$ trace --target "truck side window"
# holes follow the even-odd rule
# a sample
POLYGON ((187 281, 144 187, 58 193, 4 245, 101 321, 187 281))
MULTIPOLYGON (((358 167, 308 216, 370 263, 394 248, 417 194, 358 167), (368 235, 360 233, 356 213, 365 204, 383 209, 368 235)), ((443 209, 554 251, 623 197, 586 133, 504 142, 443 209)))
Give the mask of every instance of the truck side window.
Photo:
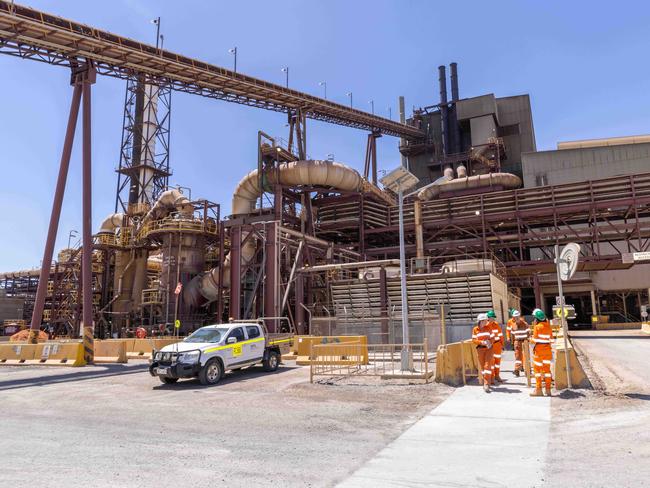
POLYGON ((237 339, 237 343, 245 340, 243 329, 241 327, 237 327, 230 332, 228 338, 234 337, 237 339))
POLYGON ((256 326, 247 326, 246 328, 249 340, 250 339, 256 338, 260 336, 260 332, 258 327, 256 326))

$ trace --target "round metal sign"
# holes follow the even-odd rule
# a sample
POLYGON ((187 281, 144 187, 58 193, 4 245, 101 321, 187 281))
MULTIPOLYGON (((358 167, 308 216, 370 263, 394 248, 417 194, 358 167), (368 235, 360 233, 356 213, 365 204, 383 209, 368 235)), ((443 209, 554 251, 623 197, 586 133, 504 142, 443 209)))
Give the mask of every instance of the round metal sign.
POLYGON ((580 246, 575 243, 569 243, 561 250, 559 258, 559 266, 560 276, 563 281, 568 281, 575 274, 579 260, 580 246))

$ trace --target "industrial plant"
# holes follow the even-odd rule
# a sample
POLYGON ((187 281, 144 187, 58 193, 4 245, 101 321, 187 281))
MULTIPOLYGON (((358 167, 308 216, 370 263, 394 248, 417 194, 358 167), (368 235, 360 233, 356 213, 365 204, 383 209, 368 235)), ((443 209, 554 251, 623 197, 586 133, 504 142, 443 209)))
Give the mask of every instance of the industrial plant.
POLYGON ((0 30, 16 34, 3 37, 0 53, 71 68, 74 91, 71 115, 84 102, 97 75, 126 80, 122 141, 114 141, 119 159, 114 212, 93 227, 81 246, 58 250, 50 265, 31 270, 4 270, 0 276, 0 310, 5 324, 47 330, 53 336, 80 337, 91 316, 95 338, 186 334, 206 324, 231 320, 261 318, 272 331, 286 329, 299 333, 364 334, 371 343, 400 343, 402 307, 406 307, 412 336, 436 345, 440 340, 440 320, 445 322, 446 341, 466 338, 478 312, 493 308, 503 324, 513 306, 529 314, 536 307, 550 308, 556 296, 554 246, 576 241, 581 249, 580 269, 564 290, 577 311, 573 324, 587 326, 601 322, 639 322, 649 292, 643 280, 650 235, 650 136, 558 143, 558 150, 537 152, 529 95, 462 97, 457 63, 438 67, 438 87, 432 79, 431 105, 406 113, 402 97, 398 122, 257 79, 28 8, 0 2, 0 30), (230 195, 193 195, 191 189, 170 186, 169 138, 173 90, 285 113, 289 124, 286 141, 259 131, 257 168, 244 176, 230 195), (358 172, 341 161, 307 159, 307 119, 326 121, 369 132, 363 172, 358 172), (376 139, 383 136, 395 137, 406 169, 420 180, 404 197, 407 303, 401 303, 397 194, 378 182, 376 139), (232 203, 230 216, 220 210, 226 200, 232 203), (84 299, 89 300, 91 310, 84 310, 84 299))

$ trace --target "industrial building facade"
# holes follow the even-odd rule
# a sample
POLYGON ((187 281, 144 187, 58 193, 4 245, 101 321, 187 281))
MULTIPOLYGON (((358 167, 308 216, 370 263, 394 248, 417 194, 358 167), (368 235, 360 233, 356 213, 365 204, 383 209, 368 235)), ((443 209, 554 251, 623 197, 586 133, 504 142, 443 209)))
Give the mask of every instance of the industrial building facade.
MULTIPOLYGON (((0 31, 15 34, 2 39, 0 52, 71 68, 75 77, 71 114, 84 86, 84 101, 96 74, 127 79, 127 89, 115 211, 95 228, 83 248, 62 250, 50 268, 2 273, 0 283, 8 297, 24 299, 23 316, 35 328, 46 325, 62 335, 79 335, 83 313, 91 313, 94 333, 98 337, 149 334, 185 333, 206 324, 231 319, 263 318, 271 332, 287 328, 303 333, 313 331, 317 323, 345 332, 364 333, 377 342, 399 341, 401 308, 406 307, 417 340, 432 339, 431 322, 446 322, 451 340, 466 337, 477 313, 491 307, 504 322, 510 307, 518 306, 527 314, 537 305, 549 309, 553 300, 554 246, 576 241, 581 247, 580 273, 567 287, 568 298, 576 300, 580 323, 604 321, 623 322, 638 319, 642 305, 648 302, 647 277, 641 261, 650 247, 650 170, 647 141, 610 145, 582 143, 555 151, 537 152, 529 95, 496 97, 492 94, 460 99, 457 66, 451 65, 451 98, 447 97, 446 67, 439 67, 440 101, 397 122, 140 43, 20 6, 9 12, 0 11, 0 31), (174 90, 286 113, 289 130, 288 144, 259 131, 257 168, 243 177, 232 193, 232 216, 221 215, 220 196, 192 199, 180 189, 168 187, 169 97, 174 90), (399 266, 398 200, 394 193, 377 185, 377 136, 396 136, 406 165, 421 181, 405 202, 408 304, 397 294, 399 266), (369 131, 363 174, 339 162, 307 159, 306 121, 311 118, 369 131)), ((85 127, 90 125, 90 109, 84 112, 85 127)))

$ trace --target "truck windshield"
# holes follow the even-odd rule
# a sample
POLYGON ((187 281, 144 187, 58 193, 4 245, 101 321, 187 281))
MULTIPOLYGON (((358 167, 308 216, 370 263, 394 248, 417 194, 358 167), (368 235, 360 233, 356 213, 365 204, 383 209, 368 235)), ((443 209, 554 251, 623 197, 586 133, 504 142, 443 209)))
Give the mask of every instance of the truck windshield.
POLYGON ((202 328, 197 330, 188 337, 184 339, 184 342, 197 343, 204 343, 206 342, 215 343, 219 342, 228 330, 228 328, 202 328))

